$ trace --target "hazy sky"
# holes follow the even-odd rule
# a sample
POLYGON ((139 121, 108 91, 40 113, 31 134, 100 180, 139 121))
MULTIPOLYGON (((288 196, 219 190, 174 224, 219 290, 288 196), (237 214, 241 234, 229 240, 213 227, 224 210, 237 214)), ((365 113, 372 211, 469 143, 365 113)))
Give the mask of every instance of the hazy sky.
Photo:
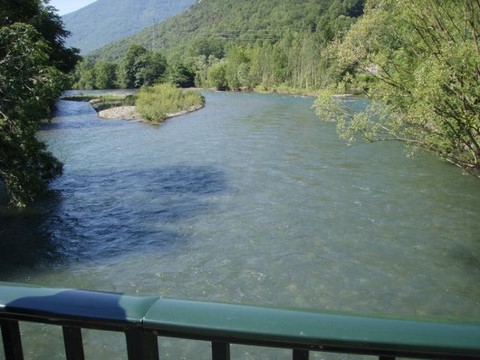
POLYGON ((59 15, 63 15, 77 10, 87 5, 96 1, 97 0, 50 0, 50 5, 54 6, 58 11, 59 15))

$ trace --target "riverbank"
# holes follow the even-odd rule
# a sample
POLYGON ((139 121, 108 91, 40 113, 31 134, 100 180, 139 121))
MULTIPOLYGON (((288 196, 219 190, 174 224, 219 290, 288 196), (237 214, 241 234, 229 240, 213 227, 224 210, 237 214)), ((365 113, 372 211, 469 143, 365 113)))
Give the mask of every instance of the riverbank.
MULTIPOLYGON (((150 123, 158 123, 167 119, 179 116, 202 109, 205 105, 203 99, 200 103, 194 104, 187 102, 183 103, 177 99, 168 99, 168 93, 166 98, 162 98, 162 95, 156 94, 155 103, 162 103, 162 113, 160 118, 154 120, 142 115, 137 103, 138 95, 131 94, 125 95, 107 94, 97 95, 80 94, 64 96, 60 99, 70 101, 78 101, 89 102, 99 118, 104 119, 111 119, 132 120, 150 123)), ((182 97, 182 93, 177 89, 173 89, 179 94, 175 95, 182 97)))
MULTIPOLYGON (((117 107, 113 107, 105 110, 97 111, 98 116, 103 119, 111 119, 134 120, 146 122, 150 122, 142 117, 137 111, 135 106, 121 106, 117 107)), ((201 105, 197 106, 193 106, 185 110, 173 113, 167 113, 165 119, 167 119, 179 116, 202 109, 205 105, 201 105)))

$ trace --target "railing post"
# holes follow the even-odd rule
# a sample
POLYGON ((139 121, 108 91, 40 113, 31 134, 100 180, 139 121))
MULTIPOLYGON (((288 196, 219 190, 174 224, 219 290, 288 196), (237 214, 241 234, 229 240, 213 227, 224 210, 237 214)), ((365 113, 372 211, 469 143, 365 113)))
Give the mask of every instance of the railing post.
POLYGON ((84 351, 82 337, 81 328, 72 327, 64 326, 63 331, 64 342, 67 360, 85 360, 84 351))
POLYGON ((145 332, 142 328, 137 327, 128 329, 125 333, 126 335, 128 358, 130 360, 159 360, 158 345, 158 338, 154 333, 150 332, 145 332))
POLYGON ((230 344, 227 342, 223 342, 213 341, 212 344, 212 360, 230 360, 230 344))
POLYGON ((308 360, 309 358, 309 352, 308 350, 298 349, 293 349, 293 354, 292 359, 295 360, 308 360))
POLYGON ((19 325, 18 321, 6 320, 0 320, 3 342, 4 349, 5 355, 6 360, 24 360, 21 338, 20 332, 19 325))

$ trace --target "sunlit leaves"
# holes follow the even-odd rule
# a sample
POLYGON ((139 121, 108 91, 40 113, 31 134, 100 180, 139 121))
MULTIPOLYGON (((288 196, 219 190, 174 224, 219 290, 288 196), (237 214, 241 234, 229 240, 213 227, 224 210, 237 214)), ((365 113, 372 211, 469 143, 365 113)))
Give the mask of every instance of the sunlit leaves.
POLYGON ((55 101, 65 87, 67 79, 66 75, 56 68, 56 63, 52 62, 49 44, 37 30, 31 25, 17 22, 0 28, 0 180, 5 184, 12 203, 17 206, 22 206, 34 199, 47 188, 47 182, 62 172, 62 166, 36 137, 41 120, 48 117, 55 101))
MULTIPOLYGON (((359 122, 352 116, 340 130, 349 137, 353 133, 375 140, 400 140, 413 147, 422 147, 471 172, 478 174, 480 149, 480 58, 480 51, 478 42, 480 3, 470 0, 452 1, 421 0, 370 0, 367 5, 366 15, 351 28, 343 42, 337 42, 330 50, 336 54, 338 72, 353 71, 357 80, 360 74, 368 74, 376 80, 368 84, 368 91, 376 110, 367 114, 371 120, 359 122), (389 115, 379 117, 379 111, 389 115)), ((319 103, 319 112, 323 105, 319 103)))

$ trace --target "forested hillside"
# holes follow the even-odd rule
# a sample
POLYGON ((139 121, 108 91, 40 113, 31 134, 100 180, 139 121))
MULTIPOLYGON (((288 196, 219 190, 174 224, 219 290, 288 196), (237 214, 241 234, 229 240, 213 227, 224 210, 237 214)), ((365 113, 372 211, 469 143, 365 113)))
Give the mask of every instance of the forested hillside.
POLYGON ((223 56, 227 44, 249 44, 261 42, 276 43, 286 36, 293 36, 303 33, 314 33, 322 43, 332 38, 337 32, 346 30, 355 18, 362 14, 364 0, 261 0, 249 1, 227 0, 203 0, 196 3, 187 11, 155 26, 155 30, 149 28, 129 38, 110 44, 94 54, 105 60, 118 60, 131 44, 139 44, 148 48, 153 45, 166 53, 168 57, 202 54, 208 56, 213 54, 218 58, 223 56), (152 33, 156 36, 152 42, 152 33))
POLYGON ((181 86, 197 86, 221 89, 244 90, 314 90, 332 82, 329 59, 325 51, 329 42, 341 38, 363 12, 364 0, 259 0, 245 1, 223 0, 203 0, 196 3, 186 11, 152 28, 147 29, 131 37, 113 43, 91 54, 77 71, 77 88, 93 88, 116 84, 121 87, 126 85, 138 87, 152 83, 168 81, 181 86))
POLYGON ((177 14, 186 9, 193 4, 195 0, 98 0, 88 6, 70 14, 65 15, 62 19, 65 25, 66 29, 72 33, 71 37, 67 39, 67 45, 78 48, 85 54, 93 50, 103 46, 113 41, 135 33, 143 29, 177 14))

